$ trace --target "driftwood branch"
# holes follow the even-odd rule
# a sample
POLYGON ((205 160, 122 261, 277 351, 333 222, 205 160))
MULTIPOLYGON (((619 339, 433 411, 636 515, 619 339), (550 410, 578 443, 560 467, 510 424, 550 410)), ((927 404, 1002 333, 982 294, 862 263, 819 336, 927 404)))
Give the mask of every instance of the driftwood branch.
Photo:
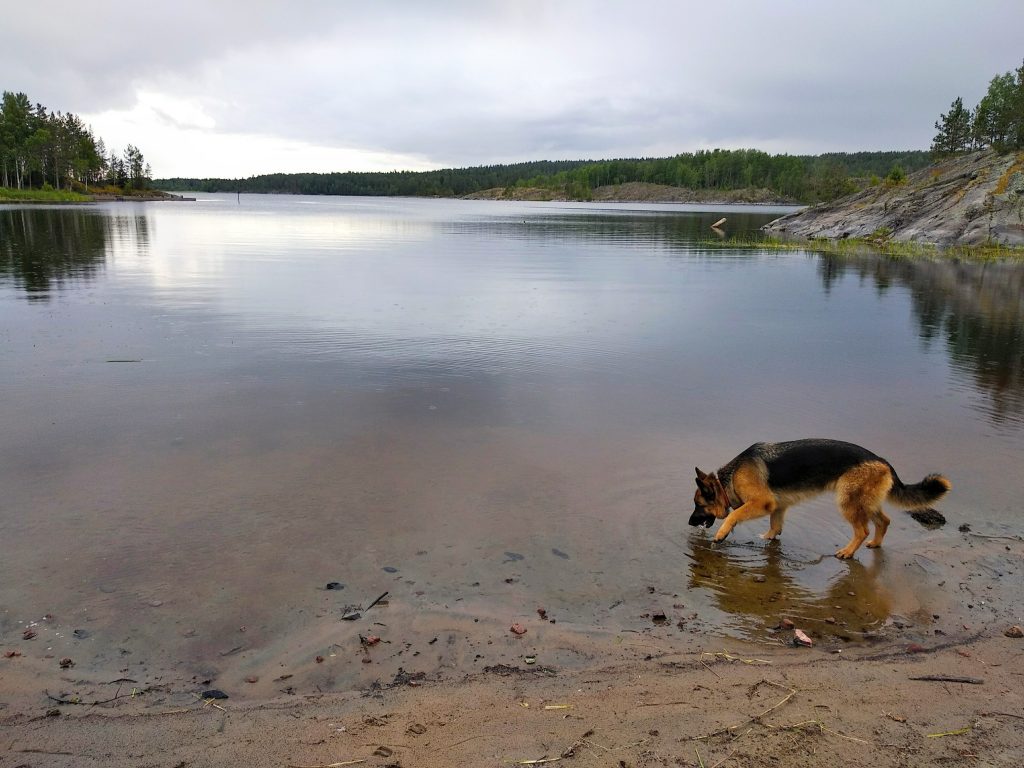
POLYGON ((985 682, 981 679, 972 677, 940 675, 926 675, 908 678, 911 680, 918 681, 941 682, 959 683, 980 685, 985 682))

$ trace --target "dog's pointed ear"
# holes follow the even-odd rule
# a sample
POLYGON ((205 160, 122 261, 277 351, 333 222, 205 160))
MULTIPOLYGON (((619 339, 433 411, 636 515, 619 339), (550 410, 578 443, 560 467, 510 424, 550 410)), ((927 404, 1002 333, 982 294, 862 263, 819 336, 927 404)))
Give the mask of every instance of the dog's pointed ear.
POLYGON ((708 476, 699 469, 700 468, 695 467, 695 470, 697 479, 701 480, 705 480, 708 476))

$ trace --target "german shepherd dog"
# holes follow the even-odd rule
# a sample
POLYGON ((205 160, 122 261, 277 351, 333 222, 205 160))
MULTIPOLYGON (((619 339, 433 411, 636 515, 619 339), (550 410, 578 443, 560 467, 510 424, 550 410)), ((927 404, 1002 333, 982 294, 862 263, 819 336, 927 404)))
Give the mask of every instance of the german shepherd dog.
POLYGON ((834 554, 841 559, 851 558, 867 537, 869 521, 874 523, 874 536, 866 545, 871 548, 880 547, 891 520, 880 508, 883 500, 903 509, 924 509, 948 492, 952 486, 948 479, 938 474, 930 474, 918 484, 905 486, 890 463, 862 447, 850 443, 825 439, 804 439, 788 442, 754 444, 715 472, 705 473, 696 468, 695 509, 689 520, 689 525, 709 527, 718 519, 724 520, 713 539, 723 541, 739 522, 770 515, 770 528, 761 538, 772 540, 782 533, 785 512, 791 506, 827 491, 836 490, 838 507, 854 530, 849 543, 834 554))

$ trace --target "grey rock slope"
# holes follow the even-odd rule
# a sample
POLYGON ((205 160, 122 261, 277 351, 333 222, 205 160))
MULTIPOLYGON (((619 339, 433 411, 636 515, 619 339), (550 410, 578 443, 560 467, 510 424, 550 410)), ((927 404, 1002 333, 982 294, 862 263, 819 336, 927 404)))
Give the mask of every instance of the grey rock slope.
POLYGON ((988 150, 948 159, 909 176, 904 183, 897 185, 881 183, 848 197, 782 217, 765 226, 765 231, 795 238, 819 238, 836 239, 886 236, 898 241, 912 241, 942 245, 975 245, 989 242, 1024 247, 1024 153, 998 155, 988 150))

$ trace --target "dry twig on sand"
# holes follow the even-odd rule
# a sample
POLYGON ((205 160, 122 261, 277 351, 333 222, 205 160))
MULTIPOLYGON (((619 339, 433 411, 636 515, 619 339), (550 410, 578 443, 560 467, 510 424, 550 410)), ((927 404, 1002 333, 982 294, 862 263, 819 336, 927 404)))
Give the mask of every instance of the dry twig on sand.
POLYGON ((988 712, 977 713, 981 716, 990 717, 1005 717, 1019 719, 1024 719, 1024 716, 1016 714, 1009 713, 997 711, 992 711, 988 712))
POLYGON ((941 675, 926 675, 922 676, 909 677, 908 679, 914 681, 944 682, 980 685, 984 683, 984 680, 972 677, 941 675))
POLYGON ((1024 537, 1017 535, 993 535, 983 534, 967 531, 968 535, 978 538, 998 540, 1005 540, 1024 541, 1024 537))
POLYGON ((831 734, 847 740, 868 745, 873 744, 866 740, 844 734, 829 728, 819 720, 807 720, 789 725, 781 726, 777 726, 777 730, 794 730, 809 725, 816 726, 822 732, 831 734))
POLYGON ((715 658, 720 657, 732 661, 739 661, 747 665, 760 664, 771 665, 771 661, 754 658, 746 659, 723 652, 702 652, 700 657, 709 656, 715 658))
POLYGON ((959 735, 972 731, 973 725, 969 723, 966 727, 956 730, 931 734, 927 734, 925 738, 937 738, 955 735, 959 735))
POLYGON ((220 705, 216 704, 214 698, 205 698, 197 694, 193 694, 198 700, 203 702, 204 706, 211 706, 223 712, 227 712, 226 708, 225 708, 220 705))
POLYGON ((789 691, 788 694, 775 704, 758 714, 740 723, 720 729, 711 733, 701 736, 690 737, 689 740, 705 740, 716 736, 734 732, 736 730, 752 723, 760 723, 762 718, 789 702, 798 691, 796 688, 792 688, 764 679, 762 679, 757 685, 764 684, 789 691))
POLYGON ((711 768, 718 768, 722 765, 734 755, 736 750, 735 746, 726 756, 714 764, 711 768))

